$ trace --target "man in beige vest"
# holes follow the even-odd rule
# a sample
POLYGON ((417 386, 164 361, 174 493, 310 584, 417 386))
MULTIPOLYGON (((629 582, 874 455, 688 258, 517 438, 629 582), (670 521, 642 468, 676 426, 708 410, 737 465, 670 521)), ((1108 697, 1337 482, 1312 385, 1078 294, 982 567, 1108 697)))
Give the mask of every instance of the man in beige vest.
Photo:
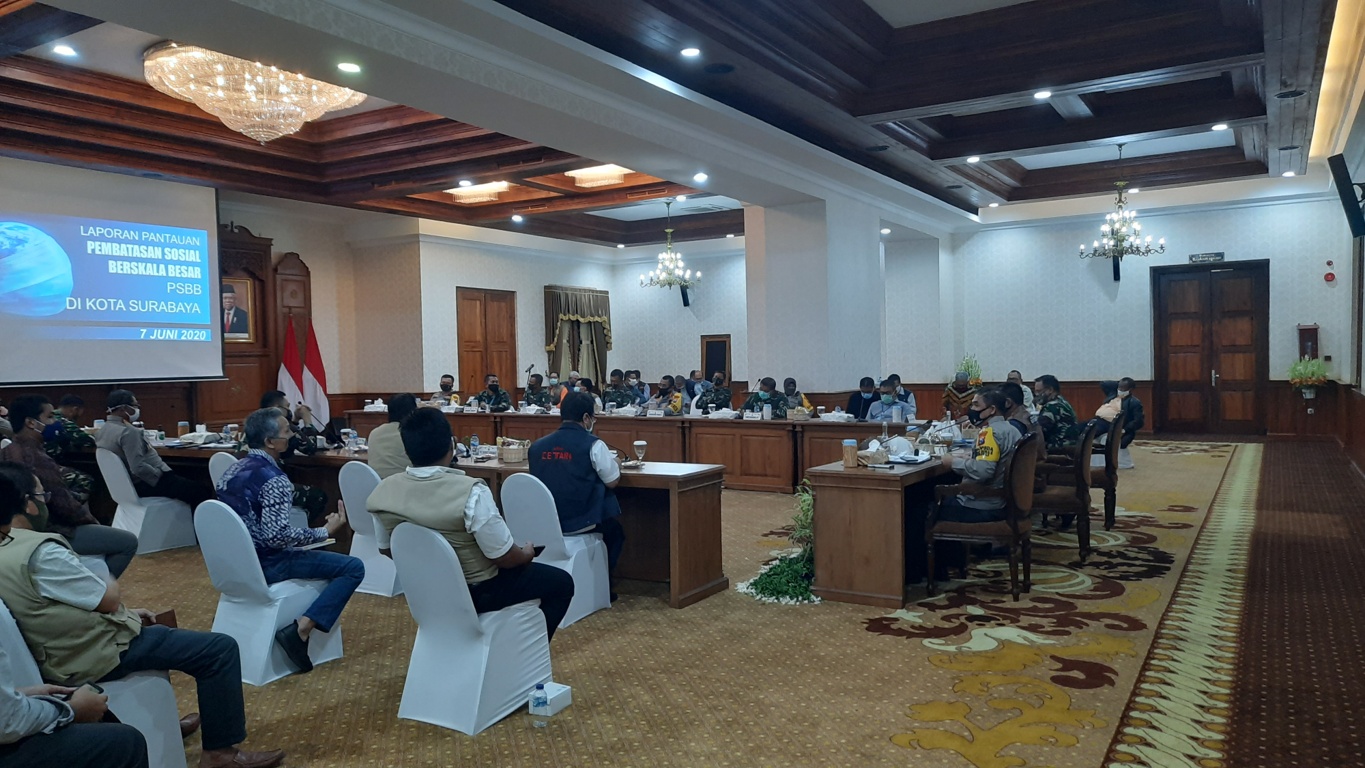
POLYGON ((575 592, 572 577, 560 568, 533 562, 534 552, 530 544, 517 547, 485 484, 449 466, 453 458, 453 436, 446 416, 436 409, 419 409, 404 421, 401 437, 412 466, 380 482, 367 501, 367 508, 382 524, 377 536, 381 548, 388 549, 391 532, 402 522, 411 522, 436 531, 449 541, 458 558, 477 613, 492 612, 524 601, 539 599, 547 624, 547 636, 552 638, 575 592))
POLYGON ((239 653, 235 640, 225 635, 142 625, 152 612, 122 606, 118 582, 107 583, 83 566, 60 535, 11 528, 12 519, 32 503, 37 485, 30 473, 28 489, 15 484, 9 472, 0 478, 0 598, 11 611, 46 682, 64 685, 81 685, 88 682, 117 679, 142 670, 177 670, 196 678, 202 721, 201 768, 272 768, 283 762, 283 751, 243 752, 236 747, 246 736, 239 653))
POLYGON ((415 396, 409 393, 400 393, 393 396, 388 403, 388 421, 371 431, 368 440, 367 463, 383 479, 402 472, 409 466, 410 462, 403 446, 399 430, 400 423, 418 407, 415 396))

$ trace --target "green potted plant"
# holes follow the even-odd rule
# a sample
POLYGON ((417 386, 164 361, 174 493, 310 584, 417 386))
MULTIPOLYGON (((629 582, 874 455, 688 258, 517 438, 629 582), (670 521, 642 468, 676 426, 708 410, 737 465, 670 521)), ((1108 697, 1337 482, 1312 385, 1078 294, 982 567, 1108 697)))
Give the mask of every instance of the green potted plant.
POLYGON ((967 354, 960 363, 957 370, 968 374, 969 380, 969 384, 974 387, 980 387, 983 382, 981 366, 979 362, 973 354, 967 354))
POLYGON ((810 590, 813 579, 813 514, 814 498, 808 480, 803 480, 794 496, 796 509, 792 519, 788 540, 793 548, 765 565, 754 578, 736 585, 736 590, 762 601, 789 605, 821 602, 810 590))
POLYGON ((1317 387, 1326 383, 1328 379, 1328 372, 1325 364, 1321 359, 1305 357, 1292 363, 1287 374, 1292 385, 1301 392, 1304 399, 1312 399, 1316 397, 1317 387))

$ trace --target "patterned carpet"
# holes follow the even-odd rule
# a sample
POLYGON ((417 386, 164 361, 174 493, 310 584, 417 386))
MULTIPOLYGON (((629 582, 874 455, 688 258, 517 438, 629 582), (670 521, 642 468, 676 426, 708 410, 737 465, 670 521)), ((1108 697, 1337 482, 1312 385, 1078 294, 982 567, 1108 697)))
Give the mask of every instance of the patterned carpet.
MULTIPOLYGON (((285 747, 290 766, 979 766, 1222 766, 1226 658, 1206 653, 1238 615, 1225 571, 1243 572, 1244 545, 1235 532, 1249 527, 1263 446, 1148 442, 1133 447, 1138 468, 1120 475, 1118 523, 1110 533, 1095 522, 1095 552, 1086 566, 1077 568, 1075 535, 1049 533, 1035 540, 1034 591, 1016 604, 1009 599, 1006 563, 986 560, 938 596, 893 612, 835 603, 799 607, 761 604, 732 590, 680 611, 667 608, 658 585, 625 584, 618 604, 558 634, 552 648, 556 680, 573 686, 574 704, 539 730, 520 712, 473 738, 395 717, 415 628, 403 600, 357 595, 342 618, 346 658, 246 693, 251 748, 285 747), (1181 574, 1199 589, 1175 594, 1181 574)), ((176 608, 182 627, 208 629, 217 599, 196 550, 139 557, 122 580, 128 605, 176 608)), ((734 584, 749 578, 784 542, 778 533, 793 511, 785 495, 724 492, 725 569, 734 584)), ((183 712, 193 708, 193 681, 174 675, 183 712)), ((191 760, 197 760, 198 737, 187 742, 191 760)))

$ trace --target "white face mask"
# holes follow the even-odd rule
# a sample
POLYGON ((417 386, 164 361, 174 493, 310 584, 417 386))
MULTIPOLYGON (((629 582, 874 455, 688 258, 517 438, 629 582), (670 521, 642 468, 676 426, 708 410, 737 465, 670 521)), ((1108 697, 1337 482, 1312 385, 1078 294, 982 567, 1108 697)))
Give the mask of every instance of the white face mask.
POLYGON ((638 384, 638 379, 634 378, 629 378, 627 381, 628 384, 632 386, 638 384))
POLYGON ((130 422, 137 422, 140 418, 141 412, 139 407, 134 407, 131 414, 128 416, 127 420, 130 422))
POLYGON ((1126 390, 1118 390, 1117 393, 1119 397, 1126 397, 1131 393, 1126 390))

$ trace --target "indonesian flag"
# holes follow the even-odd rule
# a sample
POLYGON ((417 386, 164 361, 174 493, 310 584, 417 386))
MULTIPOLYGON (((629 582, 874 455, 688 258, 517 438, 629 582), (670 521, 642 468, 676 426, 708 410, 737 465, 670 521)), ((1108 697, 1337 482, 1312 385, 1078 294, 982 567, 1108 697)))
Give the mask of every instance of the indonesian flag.
POLYGON ((278 373, 277 388, 284 393, 291 408, 303 400, 303 377, 304 365, 297 342, 292 317, 288 321, 286 336, 281 365, 278 373))
POLYGON ((304 357, 304 367, 302 379, 302 401, 312 410, 315 420, 314 427, 321 430, 330 422, 330 410, 327 394, 326 375, 315 333, 310 318, 307 347, 304 357))

